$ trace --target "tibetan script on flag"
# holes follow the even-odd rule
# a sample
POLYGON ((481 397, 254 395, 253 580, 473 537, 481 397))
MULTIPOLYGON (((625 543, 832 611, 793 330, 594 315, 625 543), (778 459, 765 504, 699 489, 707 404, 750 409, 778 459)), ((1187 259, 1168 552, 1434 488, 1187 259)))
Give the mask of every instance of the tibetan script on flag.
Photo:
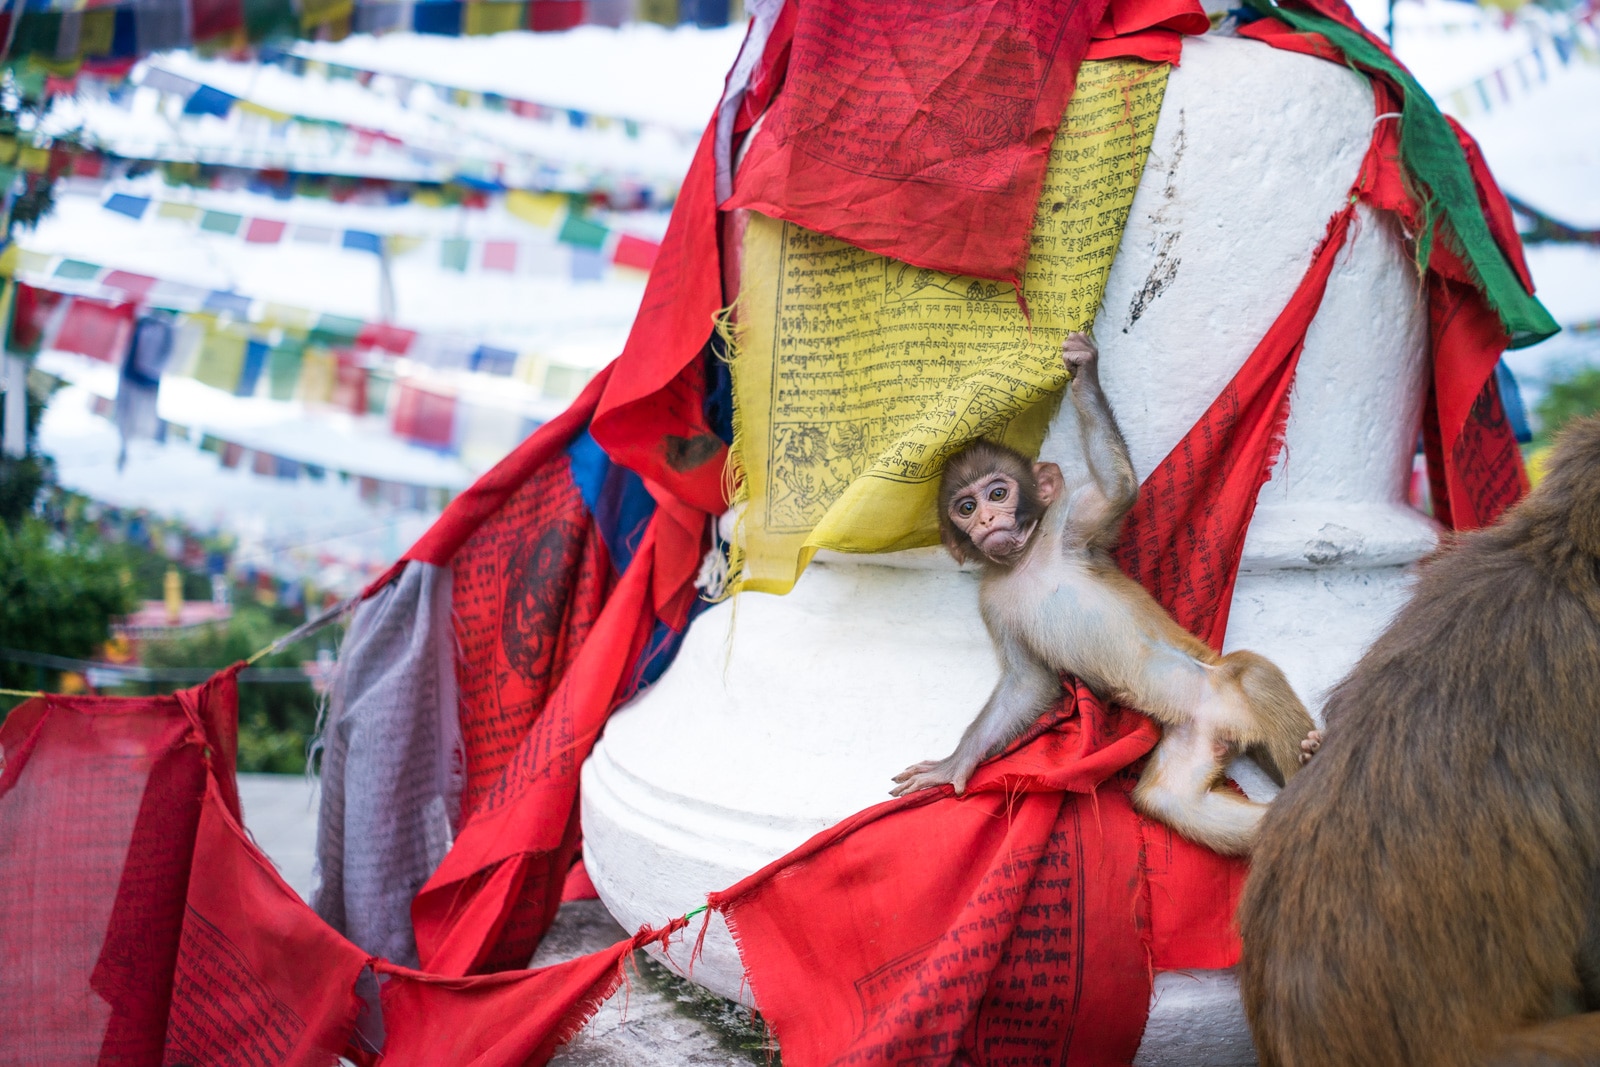
POLYGON ((945 458, 975 438, 994 438, 1035 453, 1068 377, 1058 354, 1064 335, 1091 325, 1141 176, 1163 96, 1168 66, 1125 59, 1083 63, 1065 121, 1055 141, 1035 219, 1022 291, 1031 325, 1008 284, 911 267, 788 223, 753 215, 746 233, 733 376, 736 403, 735 452, 744 474, 742 527, 736 543, 743 564, 739 588, 785 593, 818 547, 853 552, 891 551, 938 543, 932 503, 945 458))

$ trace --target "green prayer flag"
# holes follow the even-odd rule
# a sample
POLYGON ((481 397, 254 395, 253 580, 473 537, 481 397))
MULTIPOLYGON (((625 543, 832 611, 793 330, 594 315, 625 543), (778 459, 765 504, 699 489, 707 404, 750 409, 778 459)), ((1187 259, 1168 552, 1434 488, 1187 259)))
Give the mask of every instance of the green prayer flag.
POLYGON ((200 227, 202 231, 231 235, 237 232, 242 222, 242 215, 208 210, 201 216, 200 227))
POLYGON ((1301 7, 1273 4, 1271 0, 1244 0, 1260 15, 1279 18, 1296 30, 1321 34, 1343 53, 1352 65, 1387 78, 1399 88, 1403 98, 1400 126, 1400 159, 1414 185, 1423 211, 1423 224, 1416 243, 1418 264, 1425 269, 1436 230, 1466 262, 1479 289, 1501 321, 1512 349, 1529 346, 1559 331, 1558 325, 1539 301, 1526 291, 1489 229, 1465 153, 1449 123, 1414 77, 1362 33, 1330 18, 1301 7))
POLYGON ((100 266, 89 262, 72 259, 64 259, 59 263, 54 272, 55 277, 72 280, 92 280, 99 274, 100 266))
POLYGON ((293 400, 299 378, 304 344, 297 340, 286 338, 270 350, 268 362, 269 396, 275 400, 293 400))
POLYGON ((563 223, 558 236, 560 242, 574 246, 592 249, 601 249, 609 232, 604 225, 569 214, 563 223))
POLYGON ((353 344, 359 335, 364 324, 361 319, 329 314, 324 314, 319 317, 308 338, 308 343, 332 348, 347 347, 353 344))
POLYGON ((471 243, 468 239, 448 238, 441 241, 441 268, 462 272, 466 272, 470 254, 471 243))

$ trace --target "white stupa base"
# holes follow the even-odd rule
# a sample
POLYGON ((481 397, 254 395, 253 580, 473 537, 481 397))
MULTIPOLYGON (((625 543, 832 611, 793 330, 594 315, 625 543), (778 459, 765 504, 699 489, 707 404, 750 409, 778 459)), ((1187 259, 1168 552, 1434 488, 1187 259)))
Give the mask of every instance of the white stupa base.
MULTIPOLYGON (((675 662, 653 688, 613 716, 582 773, 582 815, 587 868, 606 907, 628 928, 682 914, 844 818, 887 797, 891 776, 914 761, 946 755, 990 691, 998 670, 977 610, 977 579, 933 548, 875 558, 820 554, 787 597, 748 594, 710 609, 694 623, 675 662)), ((1149 158, 1095 324, 1103 382, 1141 480, 1163 459, 1234 375, 1290 298, 1333 214, 1345 204, 1375 121, 1372 96, 1363 80, 1340 66, 1234 39, 1186 40, 1182 66, 1172 73, 1149 158)), ((1314 712, 1406 595, 1406 567, 1434 547, 1434 527, 1404 504, 1426 372, 1425 318, 1407 248, 1388 222, 1361 208, 1299 360, 1283 456, 1260 495, 1232 604, 1227 647, 1258 650, 1278 663, 1314 712)), ((1244 1064, 1254 1059, 1232 975, 1158 974, 1140 1064, 1244 1064)), ((729 998, 750 1001, 737 951, 715 916, 691 979, 729 998)), ((1064 465, 1080 464, 1069 404, 1053 426, 1041 454, 1064 465)), ((1263 776, 1240 766, 1240 784, 1258 798, 1271 791, 1263 776)), ((687 947, 665 961, 686 972, 687 947)))

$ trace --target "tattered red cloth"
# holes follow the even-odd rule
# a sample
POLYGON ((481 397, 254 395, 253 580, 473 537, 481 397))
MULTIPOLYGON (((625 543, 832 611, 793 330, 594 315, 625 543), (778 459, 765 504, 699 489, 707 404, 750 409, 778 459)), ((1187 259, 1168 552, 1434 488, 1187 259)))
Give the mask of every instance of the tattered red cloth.
POLYGON ((798 4, 784 90, 771 105, 750 144, 729 204, 793 222, 912 265, 1020 283, 1035 209, 1049 154, 1083 59, 1109 0, 1070 0, 1059 4, 1001 1, 975 4, 962 0, 887 0, 865 5, 842 0, 809 0, 798 4))
MULTIPOLYGON (((755 997, 790 1063, 1126 1064, 1132 1060, 1144 1031, 1152 969, 1226 967, 1238 960, 1232 917, 1245 866, 1192 844, 1132 811, 1130 771, 1159 740, 1159 728, 1137 712, 1105 705, 1074 679, 1060 708, 1007 754, 980 767, 963 798, 942 786, 867 809, 712 899, 735 933, 755 997)), ((1249 518, 1282 444, 1294 369, 1354 211, 1348 206, 1337 215, 1289 304, 1219 397, 1145 482, 1117 553, 1118 562, 1186 626, 1220 648, 1249 518)))
POLYGON ((235 778, 237 665, 194 689, 159 698, 37 698, 17 708, 0 727, 0 900, 7 917, 0 930, 0 1032, 5 1062, 97 1064, 101 1067, 331 1067, 345 1048, 364 1006, 357 983, 369 966, 380 976, 384 1027, 382 1064, 517 1067, 543 1064, 623 980, 623 963, 632 951, 682 928, 682 921, 621 941, 604 951, 551 967, 470 978, 441 977, 377 961, 326 925, 290 889, 242 830, 235 778))

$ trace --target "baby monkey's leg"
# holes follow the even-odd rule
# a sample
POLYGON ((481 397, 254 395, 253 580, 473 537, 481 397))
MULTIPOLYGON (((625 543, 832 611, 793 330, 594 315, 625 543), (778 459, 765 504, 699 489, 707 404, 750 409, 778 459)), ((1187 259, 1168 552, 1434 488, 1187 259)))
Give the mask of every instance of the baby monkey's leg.
POLYGON ((1132 797, 1138 810, 1172 827, 1182 835, 1225 855, 1248 854, 1265 807, 1222 787, 1223 765, 1233 754, 1233 748, 1197 722, 1192 721, 1165 727, 1162 739, 1152 753, 1132 797))

